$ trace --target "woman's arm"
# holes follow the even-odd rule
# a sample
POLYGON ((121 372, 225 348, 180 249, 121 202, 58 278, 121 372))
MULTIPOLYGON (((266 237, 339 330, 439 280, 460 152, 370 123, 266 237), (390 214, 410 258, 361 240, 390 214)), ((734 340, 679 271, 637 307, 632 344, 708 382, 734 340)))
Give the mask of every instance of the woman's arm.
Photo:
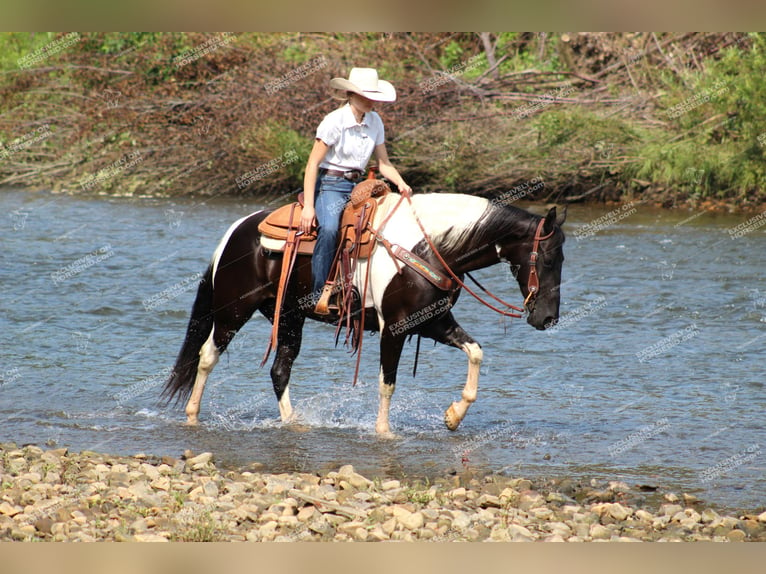
POLYGON ((307 233, 311 230, 315 217, 315 187, 320 163, 325 156, 329 148, 321 139, 316 139, 308 159, 305 171, 303 188, 304 196, 304 204, 300 224, 300 230, 307 233))
POLYGON ((378 163, 378 167, 380 174, 393 182, 401 193, 411 193, 412 191, 410 187, 403 179, 397 170, 390 161, 385 144, 381 143, 375 147, 374 154, 378 163))

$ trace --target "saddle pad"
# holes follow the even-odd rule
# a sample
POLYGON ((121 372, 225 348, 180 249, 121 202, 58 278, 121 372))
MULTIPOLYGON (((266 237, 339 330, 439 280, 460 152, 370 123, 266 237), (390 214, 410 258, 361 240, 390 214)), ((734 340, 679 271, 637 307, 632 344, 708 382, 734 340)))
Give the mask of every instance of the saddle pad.
MULTIPOLYGON (((268 251, 277 252, 284 252, 286 241, 283 239, 275 239, 266 235, 262 235, 260 243, 262 247, 268 251)), ((302 255, 312 255, 316 244, 316 240, 310 239, 312 240, 303 240, 299 242, 298 253, 302 255)))

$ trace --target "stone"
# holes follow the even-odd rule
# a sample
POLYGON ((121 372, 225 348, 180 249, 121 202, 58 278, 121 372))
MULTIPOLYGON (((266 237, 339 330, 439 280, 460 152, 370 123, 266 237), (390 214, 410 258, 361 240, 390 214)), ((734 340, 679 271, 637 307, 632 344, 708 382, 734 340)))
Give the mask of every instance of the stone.
POLYGON ((544 505, 545 501, 544 497, 539 492, 528 490, 520 493, 517 506, 523 510, 527 510, 531 508, 539 507, 544 505))
POLYGON ((452 525, 455 529, 460 530, 464 530, 468 528, 471 522, 471 519, 469 514, 465 512, 457 510, 453 510, 452 513, 453 518, 452 525))
POLYGON ((219 489, 217 484, 213 481, 209 481, 203 485, 202 489, 205 496, 209 496, 214 498, 219 495, 219 489))
POLYGON ((401 484, 399 480, 387 480, 381 484, 381 489, 384 491, 388 491, 395 490, 401 488, 401 484))
POLYGON ((757 519, 758 519, 759 522, 766 523, 766 511, 762 512, 764 513, 759 514, 757 519))
POLYGON ((651 522, 654 520, 654 516, 650 513, 644 509, 640 509, 635 512, 636 519, 637 518, 645 522, 651 522))
POLYGON ((314 516, 318 514, 318 512, 314 506, 308 505, 300 509, 297 515, 298 520, 301 522, 307 522, 311 520, 314 516))
POLYGON ((731 542, 740 542, 745 541, 747 536, 744 531, 738 529, 734 529, 729 532, 726 536, 731 542))
POLYGON ((608 528, 600 524, 593 524, 590 528, 590 535, 592 539, 597 540, 607 540, 611 539, 612 535, 612 531, 608 528))
POLYGON ((47 518, 42 518, 35 521, 34 526, 36 530, 44 534, 52 534, 52 528, 55 523, 52 519, 45 517, 47 518))
POLYGON ((402 515, 396 518, 403 527, 409 530, 416 530, 424 526, 424 520, 423 516, 421 512, 415 512, 402 515))
POLYGON ((168 538, 154 533, 139 533, 134 536, 134 540, 137 542, 169 542, 168 538))
POLYGON ((512 480, 508 483, 510 487, 519 491, 530 490, 532 487, 532 482, 527 479, 520 478, 512 480))
POLYGON ((659 511, 660 514, 671 517, 683 511, 683 507, 677 504, 664 504, 660 506, 659 511))
MULTIPOLYGON (((701 521, 704 523, 712 523, 716 521, 721 519, 720 515, 716 511, 712 509, 705 509, 701 514, 701 521)), ((766 516, 766 511, 765 513, 761 516, 766 516)), ((766 522, 766 519, 763 521, 766 522)))
POLYGON ((394 516, 391 519, 387 520, 381 524, 382 531, 388 536, 390 537, 395 530, 397 524, 397 520, 394 516))
POLYGON ((24 508, 18 507, 20 506, 13 505, 6 501, 3 501, 0 505, 0 514, 12 517, 22 512, 24 508))
POLYGON ((531 541, 535 540, 535 536, 531 532, 530 530, 525 527, 521 525, 515 524, 510 524, 507 529, 509 534, 512 541, 531 541))
POLYGON ((201 468, 212 461, 213 455, 211 452, 205 452, 191 458, 187 458, 186 463, 188 465, 193 469, 196 470, 201 468))
POLYGON ((503 542, 507 542, 513 540, 508 528, 504 527, 501 525, 495 525, 492 529, 490 535, 490 539, 494 541, 503 542))
POLYGON ((609 515, 616 520, 620 521, 624 521, 632 514, 632 510, 626 507, 619 503, 614 503, 610 505, 608 511, 609 515))
POLYGON ((751 539, 757 538, 763 531, 763 526, 756 520, 750 519, 746 519, 741 522, 740 527, 751 539))
POLYGON ((559 492, 550 492, 546 497, 546 501, 550 503, 560 504, 561 505, 568 504, 574 502, 573 499, 559 492))
POLYGON ((486 494, 482 494, 476 501, 479 506, 483 508, 501 508, 504 506, 499 497, 494 495, 486 494))

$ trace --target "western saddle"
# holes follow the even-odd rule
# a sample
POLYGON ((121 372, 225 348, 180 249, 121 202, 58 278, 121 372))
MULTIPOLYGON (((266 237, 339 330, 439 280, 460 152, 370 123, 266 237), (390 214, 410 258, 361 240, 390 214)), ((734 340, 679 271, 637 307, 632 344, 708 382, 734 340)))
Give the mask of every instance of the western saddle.
MULTIPOLYGON (((353 350, 359 352, 361 348, 365 315, 365 305, 369 276, 369 265, 365 274, 362 294, 355 289, 353 282, 358 261, 369 259, 377 242, 382 245, 394 261, 399 273, 403 263, 439 288, 447 292, 453 288, 453 281, 444 274, 443 270, 417 256, 403 247, 389 242, 380 232, 405 198, 404 194, 376 228, 373 224, 376 212, 382 201, 391 190, 385 182, 375 179, 368 179, 354 186, 341 218, 338 245, 329 276, 314 310, 317 315, 329 315, 332 307, 337 311, 336 341, 344 322, 346 326, 346 344, 351 339, 353 350), (335 305, 330 306, 330 298, 334 293, 339 293, 335 305)), ((279 208, 266 217, 259 225, 262 247, 270 252, 283 252, 283 262, 277 291, 275 313, 270 342, 261 365, 265 364, 272 348, 276 348, 279 320, 285 291, 298 254, 313 254, 317 234, 314 228, 308 233, 299 232, 299 226, 303 205, 303 194, 299 194, 297 202, 279 208)), ((354 382, 358 376, 359 360, 358 356, 354 382)))

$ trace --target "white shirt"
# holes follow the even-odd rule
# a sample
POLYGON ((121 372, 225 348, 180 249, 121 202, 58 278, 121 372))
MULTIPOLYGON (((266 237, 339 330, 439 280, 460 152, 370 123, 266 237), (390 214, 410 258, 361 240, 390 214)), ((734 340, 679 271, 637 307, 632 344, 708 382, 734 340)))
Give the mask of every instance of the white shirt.
POLYGON ((324 158, 320 164, 320 168, 345 171, 357 169, 364 171, 371 156, 376 146, 384 142, 384 128, 383 123, 379 115, 373 111, 365 113, 361 123, 357 123, 350 105, 346 105, 326 115, 318 127, 316 137, 324 142, 329 148, 324 158))

